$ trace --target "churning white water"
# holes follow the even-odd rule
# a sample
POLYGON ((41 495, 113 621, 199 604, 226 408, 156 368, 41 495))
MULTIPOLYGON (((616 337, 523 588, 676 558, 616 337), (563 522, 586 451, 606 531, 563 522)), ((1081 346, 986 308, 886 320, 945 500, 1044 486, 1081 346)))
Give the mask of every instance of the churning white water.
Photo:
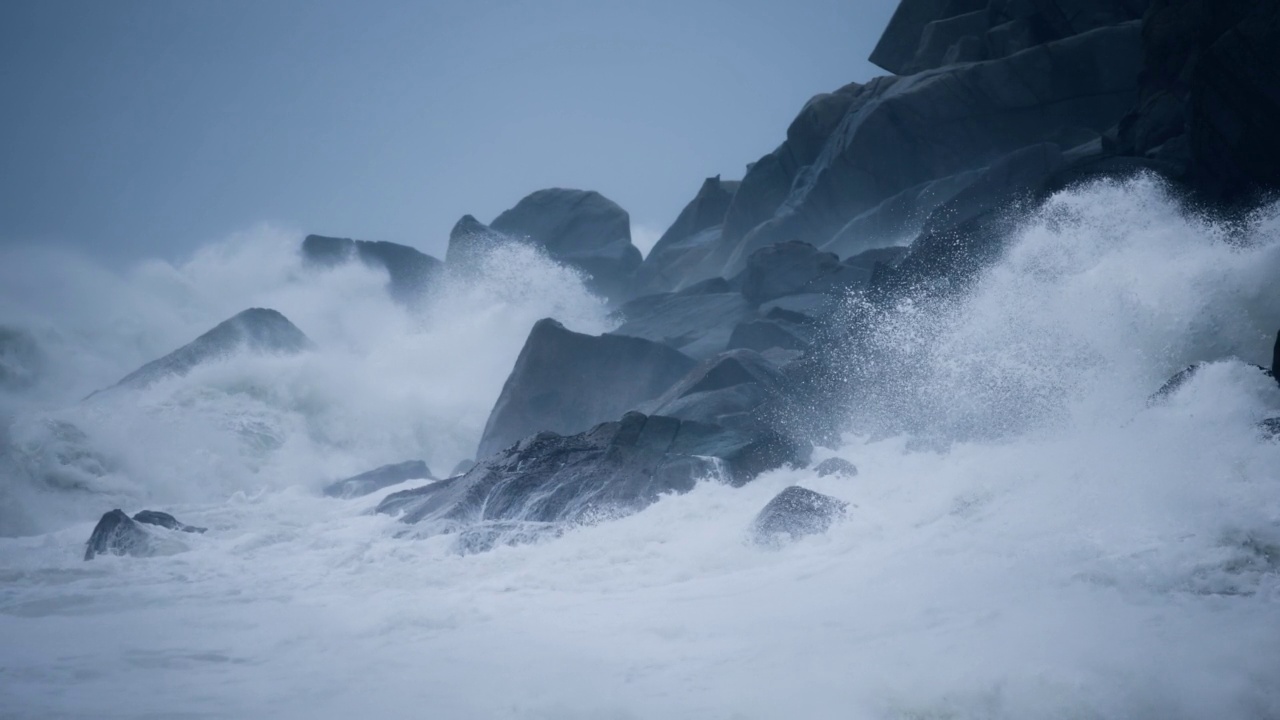
POLYGON ((71 466, 58 486, 7 469, 5 499, 37 533, 0 541, 0 717, 184 717, 629 718, 1164 719, 1280 717, 1280 443, 1263 440, 1256 423, 1280 415, 1280 387, 1248 364, 1267 364, 1280 317, 1280 207, 1229 229, 1182 215, 1155 183, 1141 181, 1068 192, 1026 223, 1019 240, 967 299, 927 315, 903 307, 888 320, 878 356, 903 359, 905 379, 854 396, 856 429, 834 453, 859 465, 855 479, 819 478, 807 470, 777 470, 738 490, 709 482, 628 518, 573 530, 553 541, 461 557, 445 538, 405 539, 394 519, 366 514, 380 496, 344 502, 317 497, 321 482, 387 462, 422 456, 439 474, 467 454, 532 321, 553 314, 578 330, 607 330, 606 312, 569 273, 523 253, 494 258, 486 280, 460 277, 418 314, 384 300, 382 276, 360 267, 308 271, 294 255, 297 239, 258 233, 210 249, 180 268, 152 264, 119 279, 57 257, 25 266, 77 280, 72 297, 14 290, 3 321, 34 327, 50 349, 50 379, 11 402, 10 453, 42 468, 71 466), (321 347, 299 358, 236 358, 124 400, 75 401, 248 305, 278 308, 321 347), (81 560, 83 544, 100 512, 112 507, 165 509, 210 531, 164 557, 81 560), (856 505, 829 533, 769 551, 743 541, 752 517, 777 491, 795 482, 856 505), (1213 361, 1166 403, 1148 408, 1146 399, 1175 370, 1200 360, 1213 361), (86 439, 55 442, 56 420, 79 427, 86 439), (903 433, 885 437, 878 416, 906 417, 903 433))

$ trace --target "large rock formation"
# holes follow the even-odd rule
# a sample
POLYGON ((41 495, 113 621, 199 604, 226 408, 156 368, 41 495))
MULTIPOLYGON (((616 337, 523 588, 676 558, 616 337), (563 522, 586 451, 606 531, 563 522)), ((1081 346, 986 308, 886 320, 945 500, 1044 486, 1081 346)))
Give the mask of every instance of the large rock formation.
MULTIPOLYGON (((589 277, 588 286, 598 293, 617 301, 628 295, 633 275, 642 262, 641 252, 632 244, 629 214, 617 204, 594 191, 553 188, 534 192, 497 217, 486 229, 520 240, 529 242, 545 250, 552 259, 583 271, 589 277)), ((461 252, 462 247, 487 231, 477 222, 473 222, 460 229, 455 227, 456 239, 451 235, 451 253, 461 252)))
POLYGON ((554 320, 544 319, 534 325, 488 420, 476 456, 481 460, 538 431, 549 431, 566 434, 580 432, 623 413, 661 394, 693 367, 696 361, 665 345, 640 338, 613 335, 593 336, 572 332, 554 320))
POLYGON ((635 512, 656 501, 664 493, 687 493, 699 479, 716 479, 739 486, 769 469, 805 461, 806 449, 776 434, 736 431, 712 425, 632 412, 578 435, 564 436, 549 432, 536 433, 501 453, 484 460, 464 475, 390 495, 377 507, 378 512, 396 514, 403 522, 425 524, 427 532, 454 532, 485 522, 568 523, 590 522, 635 512))
POLYGON ((240 352, 289 355, 306 351, 313 347, 312 342, 282 314, 272 309, 250 308, 219 324, 190 343, 159 359, 148 363, 126 376, 113 387, 138 389, 146 387, 166 377, 186 375, 198 365, 226 358, 240 352))
POLYGON ((310 263, 325 266, 331 266, 359 259, 370 266, 385 269, 389 277, 388 291, 398 301, 411 303, 420 300, 443 268, 443 262, 408 246, 382 241, 369 241, 313 235, 307 235, 302 246, 303 257, 310 263))

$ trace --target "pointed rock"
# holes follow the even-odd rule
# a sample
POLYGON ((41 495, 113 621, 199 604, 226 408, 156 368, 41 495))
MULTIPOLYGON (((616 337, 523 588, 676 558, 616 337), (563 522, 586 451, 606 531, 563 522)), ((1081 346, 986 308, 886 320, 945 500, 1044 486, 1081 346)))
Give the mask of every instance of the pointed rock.
POLYGON ((166 377, 185 375, 199 365, 228 357, 236 353, 246 351, 264 354, 292 355, 314 348, 313 343, 281 313, 271 309, 253 308, 244 311, 216 326, 190 343, 161 358, 144 365, 118 382, 114 387, 142 389, 166 377))

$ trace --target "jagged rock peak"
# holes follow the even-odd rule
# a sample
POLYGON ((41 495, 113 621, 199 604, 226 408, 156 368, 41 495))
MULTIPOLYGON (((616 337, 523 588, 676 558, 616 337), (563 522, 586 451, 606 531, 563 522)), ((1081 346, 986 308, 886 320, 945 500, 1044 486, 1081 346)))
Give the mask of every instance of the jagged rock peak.
POLYGON ((250 308, 219 324, 190 343, 163 357, 142 366, 119 381, 115 387, 144 388, 165 377, 185 375, 202 363, 224 358, 238 352, 245 351, 267 354, 295 354, 314 348, 312 341, 282 314, 275 310, 262 308, 250 308))

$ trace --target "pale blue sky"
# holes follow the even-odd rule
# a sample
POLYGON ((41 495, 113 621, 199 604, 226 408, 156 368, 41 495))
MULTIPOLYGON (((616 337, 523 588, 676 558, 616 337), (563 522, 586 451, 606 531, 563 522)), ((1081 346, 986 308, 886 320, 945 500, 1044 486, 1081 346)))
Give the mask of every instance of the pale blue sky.
POLYGON ((0 15, 0 242, 68 242, 104 259, 127 262, 148 255, 179 259, 199 244, 266 222, 312 232, 396 241, 441 254, 450 226, 465 212, 487 221, 538 187, 563 186, 597 189, 629 209, 635 224, 660 233, 708 175, 740 178, 745 165, 776 146, 799 107, 811 95, 880 73, 865 60, 896 4, 895 0, 648 0, 644 2, 475 0, 340 2, 328 0, 5 0, 0 15))

